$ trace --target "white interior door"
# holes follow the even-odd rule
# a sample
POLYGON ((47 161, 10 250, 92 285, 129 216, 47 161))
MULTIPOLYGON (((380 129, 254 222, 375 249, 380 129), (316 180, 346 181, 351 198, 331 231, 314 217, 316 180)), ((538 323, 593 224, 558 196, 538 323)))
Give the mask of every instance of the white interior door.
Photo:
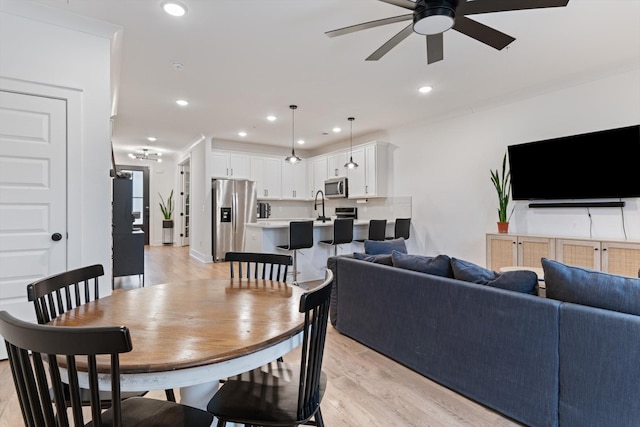
MULTIPOLYGON (((35 321, 34 307, 26 300, 26 285, 34 280, 64 271, 67 264, 66 138, 66 101, 57 99, 0 91, 0 309, 26 320, 35 321)), ((0 359, 6 359, 6 348, 3 342, 0 348, 0 359)))

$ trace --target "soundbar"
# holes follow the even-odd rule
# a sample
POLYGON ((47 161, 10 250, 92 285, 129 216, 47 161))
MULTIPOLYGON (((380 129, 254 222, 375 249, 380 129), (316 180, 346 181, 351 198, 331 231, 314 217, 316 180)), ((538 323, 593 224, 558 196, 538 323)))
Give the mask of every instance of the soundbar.
POLYGON ((527 206, 530 208, 588 208, 611 207, 624 207, 627 202, 621 201, 615 202, 574 202, 552 203, 539 202, 531 203, 527 206))

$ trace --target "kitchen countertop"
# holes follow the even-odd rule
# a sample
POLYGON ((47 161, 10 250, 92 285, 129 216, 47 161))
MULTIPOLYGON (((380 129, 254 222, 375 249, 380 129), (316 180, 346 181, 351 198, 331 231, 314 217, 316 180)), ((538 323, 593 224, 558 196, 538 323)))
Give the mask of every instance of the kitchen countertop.
MULTIPOLYGON (((300 219, 272 219, 274 220, 266 219, 262 220, 262 219, 255 223, 247 223, 246 226, 250 227, 266 229, 279 228, 288 228, 291 221, 304 221, 314 219, 314 227, 326 227, 333 226, 333 220, 328 220, 324 223, 314 218, 302 218, 300 219)), ((354 226, 367 225, 369 224, 369 220, 354 220, 354 226)))

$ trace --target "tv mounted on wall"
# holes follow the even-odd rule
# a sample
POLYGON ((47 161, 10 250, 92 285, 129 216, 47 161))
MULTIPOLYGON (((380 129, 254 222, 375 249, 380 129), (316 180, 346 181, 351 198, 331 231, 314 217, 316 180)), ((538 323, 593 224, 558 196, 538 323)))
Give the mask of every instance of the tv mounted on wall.
POLYGON ((511 175, 512 195, 513 200, 605 199, 614 198, 640 197, 640 125, 626 127, 540 141, 508 146, 508 152, 511 175))

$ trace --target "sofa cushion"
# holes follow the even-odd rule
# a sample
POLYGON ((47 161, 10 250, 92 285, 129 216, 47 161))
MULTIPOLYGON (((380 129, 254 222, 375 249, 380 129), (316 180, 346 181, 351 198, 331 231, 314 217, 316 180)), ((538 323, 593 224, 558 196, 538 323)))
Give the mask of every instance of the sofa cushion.
POLYGON ((538 282, 537 276, 534 272, 522 270, 499 273, 482 267, 473 263, 455 258, 451 258, 451 264, 453 272, 453 277, 459 280, 486 285, 503 289, 535 295, 538 282))
POLYGON ((394 250, 391 255, 394 267, 440 276, 451 278, 453 277, 453 273, 451 269, 450 258, 446 255, 440 255, 433 257, 407 254, 394 250))
POLYGON ((399 238, 397 239, 382 241, 365 240, 364 245, 365 253, 370 255, 387 254, 391 254, 393 250, 406 254, 407 252, 406 246, 404 238, 399 238))
POLYGON ((383 254, 371 255, 364 253, 353 252, 353 257, 356 259, 380 264, 392 266, 393 265, 392 260, 392 255, 388 254, 383 254))
POLYGON ((543 258, 542 263, 545 276, 546 296, 556 300, 616 311, 629 314, 640 315, 640 279, 614 275, 579 267, 570 266, 554 261, 543 258))

